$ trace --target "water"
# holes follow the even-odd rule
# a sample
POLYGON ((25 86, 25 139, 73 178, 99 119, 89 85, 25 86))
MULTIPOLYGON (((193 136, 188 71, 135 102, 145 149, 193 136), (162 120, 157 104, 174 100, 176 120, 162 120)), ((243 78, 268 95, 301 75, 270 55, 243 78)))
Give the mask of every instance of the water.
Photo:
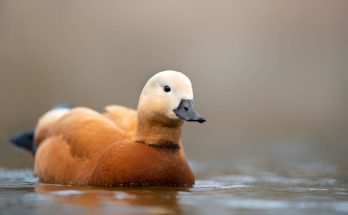
POLYGON ((95 214, 348 214, 348 185, 338 179, 325 177, 287 177, 270 173, 256 174, 222 174, 218 176, 203 177, 198 179, 195 186, 191 188, 159 187, 151 187, 137 188, 129 187, 107 188, 80 186, 71 186, 47 184, 41 183, 34 177, 29 169, 17 170, 0 169, 0 214, 28 214, 95 214))

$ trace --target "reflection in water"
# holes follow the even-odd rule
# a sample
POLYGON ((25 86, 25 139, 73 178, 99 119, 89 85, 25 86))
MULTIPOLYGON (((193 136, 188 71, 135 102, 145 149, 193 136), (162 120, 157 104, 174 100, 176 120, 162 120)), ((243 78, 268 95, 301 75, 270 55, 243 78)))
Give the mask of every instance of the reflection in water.
POLYGON ((233 213, 254 214, 338 214, 348 214, 348 184, 336 178, 327 177, 323 175, 314 177, 289 177, 277 174, 240 174, 234 175, 221 173, 217 176, 210 176, 203 179, 198 179, 196 184, 193 188, 157 187, 104 187, 70 186, 46 184, 40 183, 32 174, 30 170, 8 170, 0 168, 0 214, 52 215, 99 214, 179 214, 229 214, 233 213))
POLYGON ((39 183, 35 185, 35 192, 42 195, 46 198, 50 199, 65 205, 76 206, 80 208, 86 208, 93 211, 103 209, 108 212, 138 213, 145 214, 183 214, 177 199, 178 191, 188 191, 184 188, 180 189, 176 188, 131 188, 127 187, 117 188, 106 188, 79 186, 73 186, 53 185, 39 183))

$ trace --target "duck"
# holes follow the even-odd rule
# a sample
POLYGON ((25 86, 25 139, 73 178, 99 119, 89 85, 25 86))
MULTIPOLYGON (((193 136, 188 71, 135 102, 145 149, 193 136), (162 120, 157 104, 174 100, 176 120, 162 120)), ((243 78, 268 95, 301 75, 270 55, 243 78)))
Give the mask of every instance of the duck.
POLYGON ((41 182, 55 184, 102 186, 193 186, 195 182, 195 177, 187 161, 182 141, 182 132, 184 121, 197 122, 202 123, 206 121, 204 117, 195 111, 193 104, 193 93, 191 81, 187 76, 180 72, 171 70, 167 70, 155 74, 147 81, 140 95, 137 110, 118 105, 110 105, 105 108, 105 112, 101 113, 85 107, 71 107, 67 105, 62 105, 50 110, 40 117, 35 128, 30 131, 17 133, 11 138, 11 142, 32 152, 34 159, 34 175, 38 177, 41 182))

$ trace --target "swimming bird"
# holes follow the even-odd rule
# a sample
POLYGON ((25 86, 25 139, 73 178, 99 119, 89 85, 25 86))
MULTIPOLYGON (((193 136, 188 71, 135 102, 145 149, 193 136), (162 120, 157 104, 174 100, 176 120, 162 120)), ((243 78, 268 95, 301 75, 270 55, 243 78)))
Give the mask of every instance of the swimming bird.
POLYGON ((156 74, 147 81, 141 93, 137 110, 117 105, 107 106, 105 113, 100 113, 88 108, 82 107, 72 108, 66 105, 58 106, 44 114, 38 121, 35 130, 17 134, 10 140, 15 144, 33 152, 34 158, 34 174, 39 177, 40 181, 48 183, 107 186, 192 186, 196 180, 186 159, 181 138, 182 130, 184 121, 195 121, 201 123, 205 122, 204 118, 193 109, 193 93, 190 79, 182 73, 176 71, 168 70, 156 74))

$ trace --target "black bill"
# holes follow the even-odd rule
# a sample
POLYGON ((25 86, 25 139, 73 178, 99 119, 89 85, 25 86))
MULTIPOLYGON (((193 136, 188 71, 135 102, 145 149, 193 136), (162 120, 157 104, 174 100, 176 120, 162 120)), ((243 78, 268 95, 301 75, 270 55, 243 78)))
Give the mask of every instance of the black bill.
POLYGON ((175 114, 182 119, 186 121, 196 121, 200 123, 202 123, 206 121, 204 117, 199 114, 194 110, 192 100, 182 99, 180 102, 179 106, 174 111, 175 114))

